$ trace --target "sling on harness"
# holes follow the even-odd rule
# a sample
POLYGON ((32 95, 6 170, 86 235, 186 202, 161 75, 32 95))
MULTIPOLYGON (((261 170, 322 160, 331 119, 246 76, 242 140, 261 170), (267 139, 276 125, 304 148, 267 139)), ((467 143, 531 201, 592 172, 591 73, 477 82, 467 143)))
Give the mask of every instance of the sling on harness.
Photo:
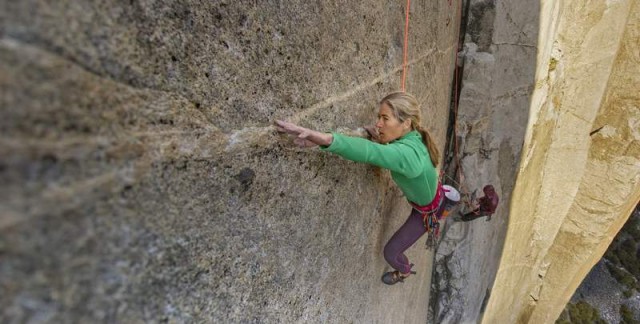
POLYGON ((436 193, 431 203, 425 206, 420 206, 410 201, 411 206, 417 211, 421 214, 426 231, 430 233, 433 233, 437 236, 439 233, 439 226, 437 212, 441 206, 443 199, 443 192, 442 187, 440 182, 438 182, 436 193))

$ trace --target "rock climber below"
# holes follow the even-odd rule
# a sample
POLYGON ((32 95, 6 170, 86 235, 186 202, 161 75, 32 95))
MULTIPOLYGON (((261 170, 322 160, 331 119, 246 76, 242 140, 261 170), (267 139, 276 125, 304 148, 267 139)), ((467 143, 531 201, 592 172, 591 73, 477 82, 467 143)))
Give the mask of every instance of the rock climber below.
POLYGON ((475 220, 482 217, 487 216, 487 221, 491 221, 491 216, 494 214, 499 202, 499 198, 492 185, 487 185, 483 188, 484 196, 478 199, 479 206, 472 211, 461 215, 460 221, 461 220, 466 222, 475 220))
POLYGON ((443 211, 444 192, 439 182, 436 167, 439 157, 439 152, 429 133, 421 125, 421 112, 418 102, 412 95, 402 92, 396 92, 388 95, 380 101, 377 121, 374 126, 365 127, 371 136, 371 140, 334 133, 325 133, 309 129, 284 121, 276 121, 278 131, 296 136, 294 143, 302 147, 320 146, 321 150, 337 154, 348 160, 370 164, 390 170, 392 178, 401 190, 413 208, 405 223, 393 235, 384 248, 384 258, 396 270, 385 273, 381 278, 384 283, 390 285, 401 282, 411 274, 416 274, 411 270, 412 266, 404 252, 429 230, 426 226, 428 218, 443 211))

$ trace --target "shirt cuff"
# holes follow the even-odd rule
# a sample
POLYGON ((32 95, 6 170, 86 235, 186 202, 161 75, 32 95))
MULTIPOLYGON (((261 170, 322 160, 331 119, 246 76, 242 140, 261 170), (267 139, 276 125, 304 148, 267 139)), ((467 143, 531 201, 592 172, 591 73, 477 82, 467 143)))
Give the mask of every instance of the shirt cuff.
POLYGON ((333 139, 331 144, 327 145, 321 145, 319 146, 322 151, 325 151, 332 152, 332 149, 335 148, 336 145, 335 144, 339 136, 340 135, 334 132, 330 132, 330 134, 332 134, 333 139))

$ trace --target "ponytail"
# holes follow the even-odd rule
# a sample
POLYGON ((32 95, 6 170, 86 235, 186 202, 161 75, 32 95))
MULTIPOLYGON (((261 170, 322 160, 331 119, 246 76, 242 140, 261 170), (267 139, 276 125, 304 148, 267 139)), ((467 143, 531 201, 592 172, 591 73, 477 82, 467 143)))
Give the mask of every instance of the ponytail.
POLYGON ((427 130, 418 125, 416 129, 421 135, 422 136, 422 140, 429 153, 430 158, 432 163, 434 167, 437 167, 440 158, 438 149, 427 130))

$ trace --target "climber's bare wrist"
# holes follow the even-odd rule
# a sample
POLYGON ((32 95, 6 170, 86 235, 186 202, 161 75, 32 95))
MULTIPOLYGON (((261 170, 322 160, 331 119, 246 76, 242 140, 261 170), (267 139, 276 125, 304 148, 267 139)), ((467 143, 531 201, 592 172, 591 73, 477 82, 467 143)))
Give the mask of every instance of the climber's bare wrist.
POLYGON ((326 146, 330 146, 332 143, 333 139, 333 135, 330 133, 322 133, 321 136, 321 144, 318 145, 326 146))

